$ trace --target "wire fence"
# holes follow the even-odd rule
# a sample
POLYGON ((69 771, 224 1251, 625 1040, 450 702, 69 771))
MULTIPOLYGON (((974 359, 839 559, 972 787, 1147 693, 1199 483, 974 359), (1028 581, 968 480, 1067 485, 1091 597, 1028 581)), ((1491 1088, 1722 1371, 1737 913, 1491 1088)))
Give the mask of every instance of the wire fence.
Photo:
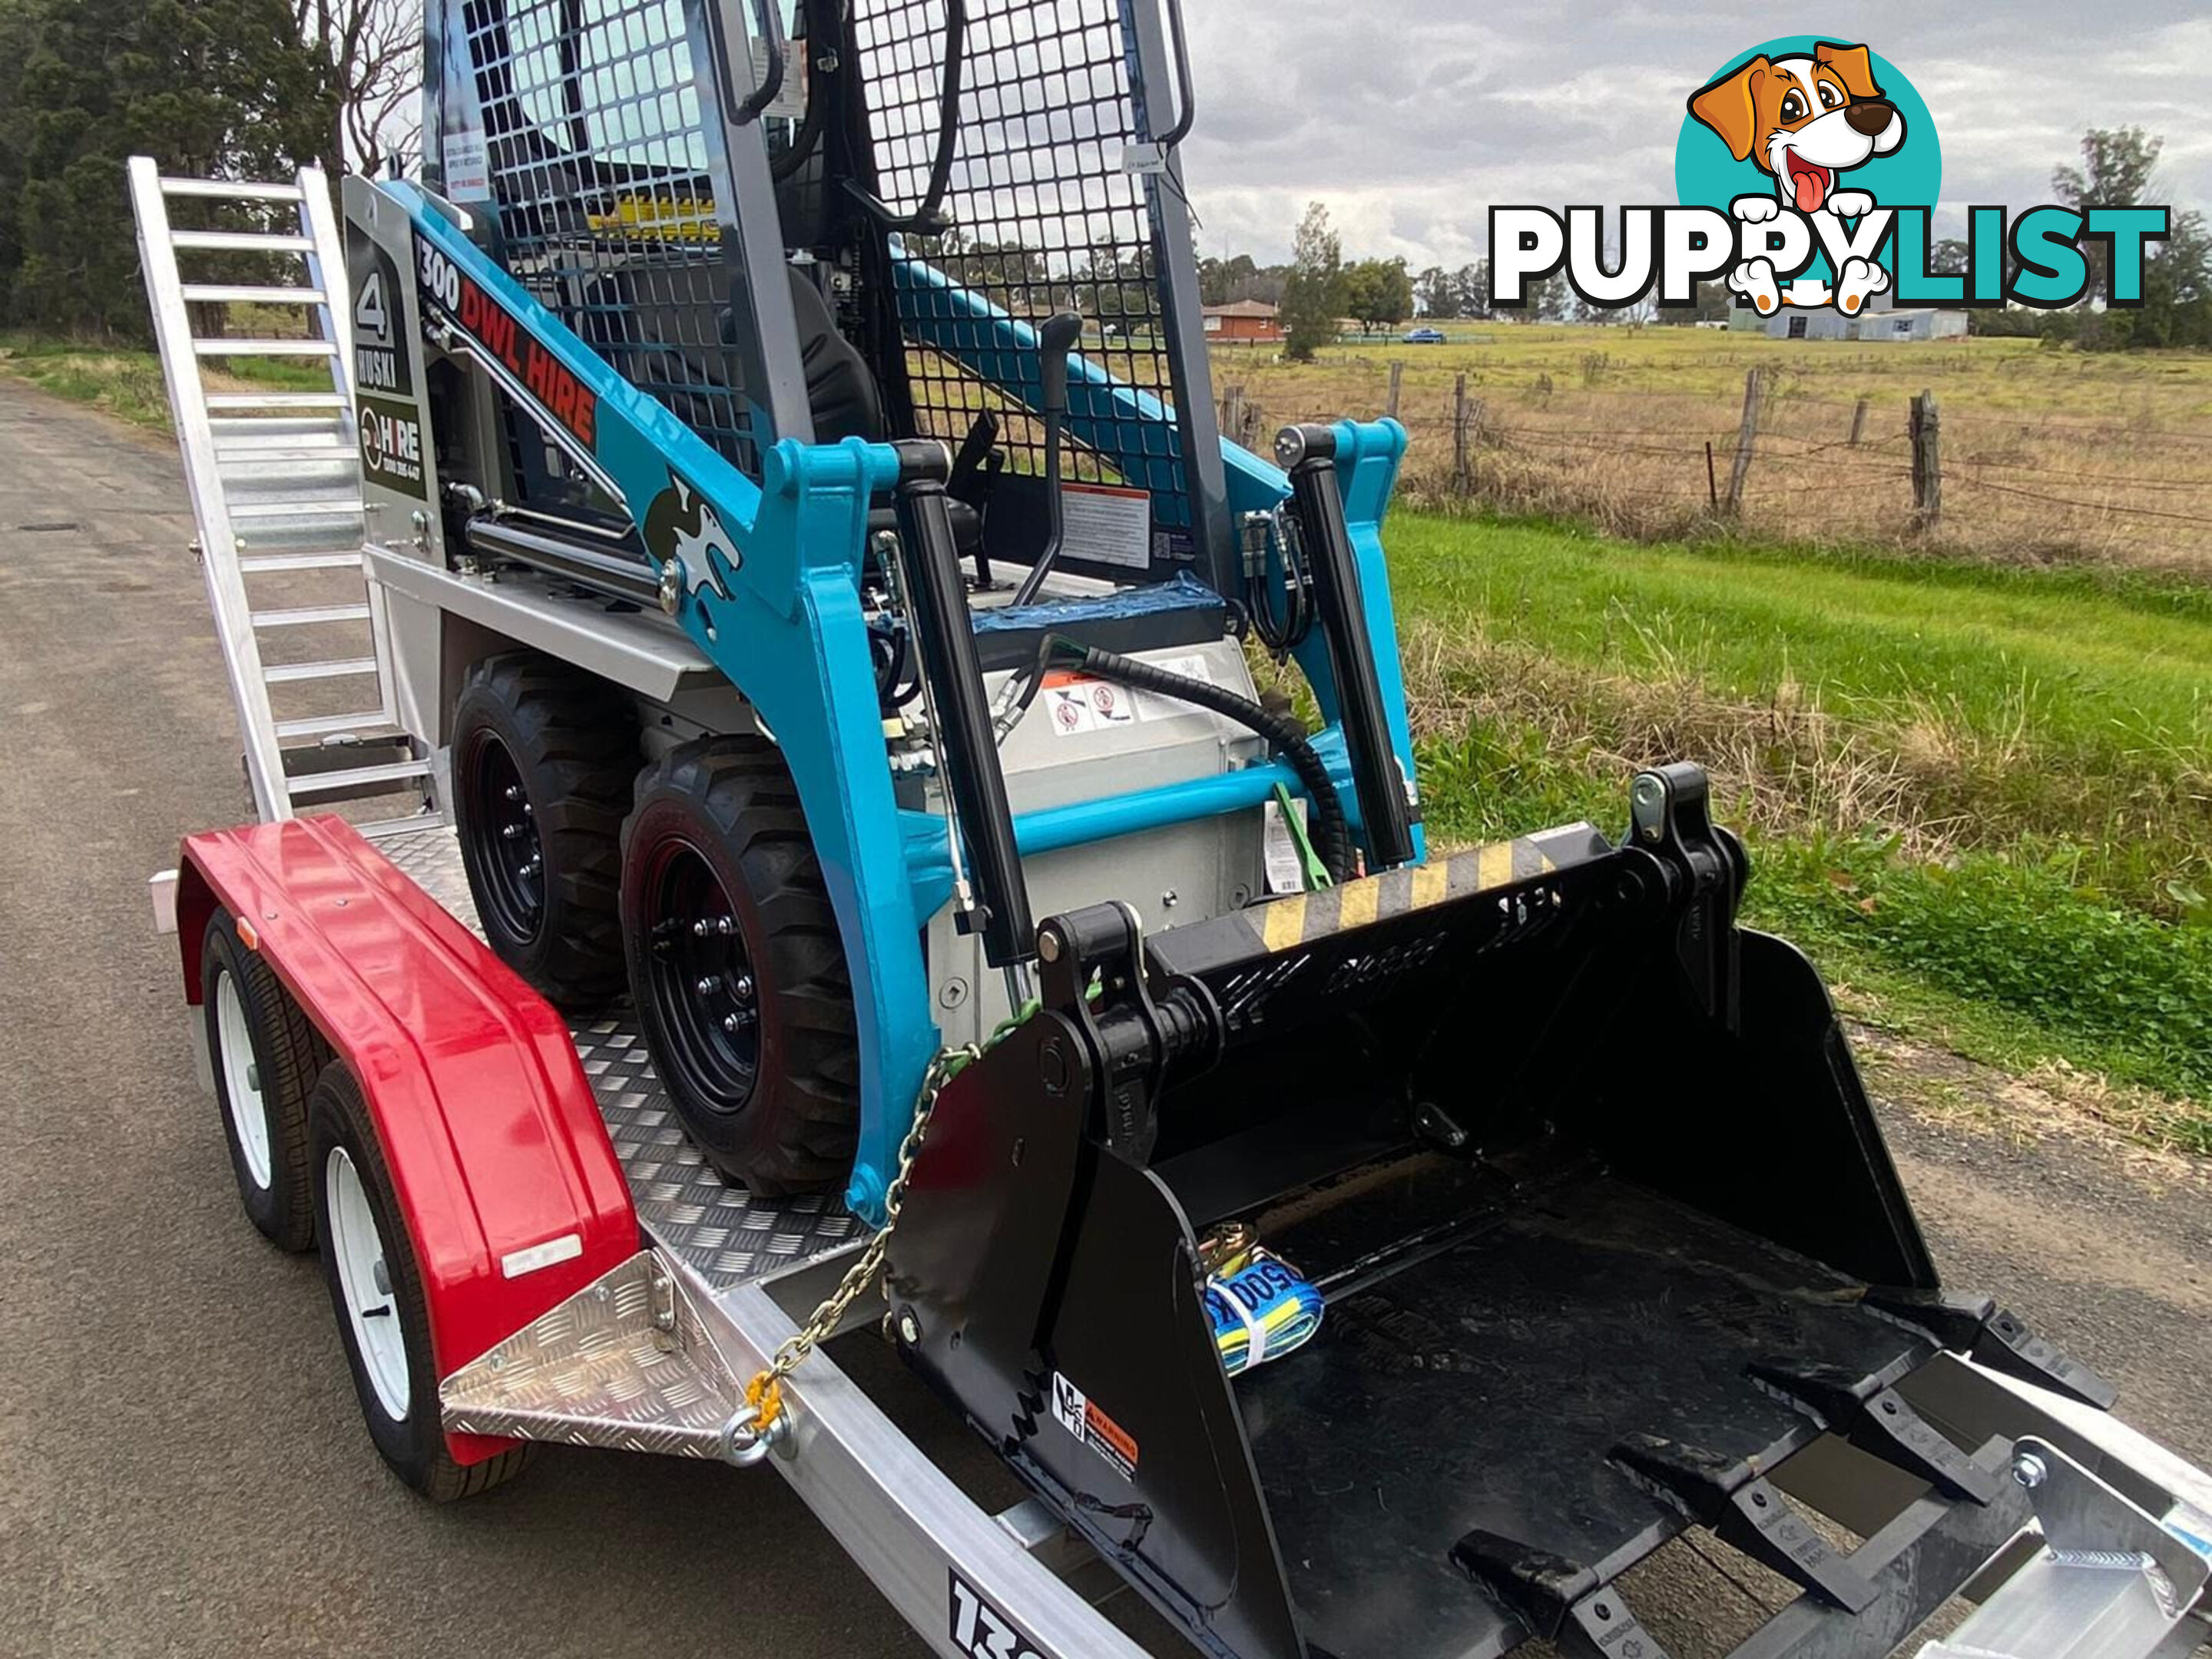
MULTIPOLYGON (((1400 364, 1348 382, 1340 373, 1307 388, 1281 375, 1257 398, 1226 369, 1218 387, 1222 431, 1249 448, 1266 453, 1278 428, 1293 422, 1392 414, 1413 437, 1402 488, 1421 503, 1575 515, 1632 537, 1673 537, 1730 526, 1786 540, 1830 544, 1908 540, 1930 548, 2045 562, 2086 559, 2212 574, 2212 433, 2142 422, 2083 420, 1980 407, 1942 409, 1930 391, 1842 401, 1813 397, 1763 368, 1747 371, 1741 397, 1588 386, 1486 390, 1462 373, 1446 384, 1406 385, 1400 364)), ((1917 368, 1940 386, 1939 364, 1923 357, 1917 368)))

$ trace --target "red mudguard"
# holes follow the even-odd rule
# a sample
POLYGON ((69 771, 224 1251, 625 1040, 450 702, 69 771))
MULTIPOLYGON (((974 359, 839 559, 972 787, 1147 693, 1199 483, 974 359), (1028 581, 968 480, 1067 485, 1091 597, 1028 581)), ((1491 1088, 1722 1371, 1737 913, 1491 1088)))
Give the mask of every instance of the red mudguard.
MULTIPOLYGON (((436 1370, 447 1376, 637 1252, 641 1235, 628 1187, 562 1017, 470 932, 340 819, 325 816, 193 835, 183 842, 177 905, 186 1000, 201 1001, 201 950, 208 917, 219 904, 240 919, 254 945, 359 1081, 374 1121, 424 1279, 436 1370)), ((512 1443, 459 1435, 449 1440, 459 1462, 476 1462, 512 1443)))

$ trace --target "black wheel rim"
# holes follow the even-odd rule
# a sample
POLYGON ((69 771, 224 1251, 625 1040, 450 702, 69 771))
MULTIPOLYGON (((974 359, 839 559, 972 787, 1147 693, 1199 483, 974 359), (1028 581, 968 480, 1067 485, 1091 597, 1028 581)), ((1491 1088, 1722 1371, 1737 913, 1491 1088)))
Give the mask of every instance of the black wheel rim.
POLYGON ((677 839, 659 848, 646 884, 649 947, 647 985, 665 1039, 663 1061, 678 1072, 690 1096, 719 1111, 735 1112, 748 1103, 761 1063, 757 984, 741 925, 722 882, 704 854, 690 842, 677 839))
POLYGON ((509 936, 522 942, 535 939, 543 924, 544 910, 544 859, 539 833, 516 765, 506 745, 490 732, 479 732, 470 747, 465 784, 479 873, 479 902, 492 913, 484 919, 509 936))

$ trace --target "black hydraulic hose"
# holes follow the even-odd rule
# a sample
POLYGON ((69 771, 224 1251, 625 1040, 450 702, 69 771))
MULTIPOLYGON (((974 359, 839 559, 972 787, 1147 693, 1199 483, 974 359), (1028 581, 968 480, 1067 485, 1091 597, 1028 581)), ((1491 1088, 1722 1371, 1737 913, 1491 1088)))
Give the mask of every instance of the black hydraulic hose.
POLYGON ((1269 742, 1286 757, 1315 805, 1315 848, 1333 883, 1351 879, 1356 870, 1351 832, 1338 791, 1304 728, 1294 720, 1206 681, 1178 675, 1123 655, 1054 635, 1047 649, 1091 675, 1202 708, 1242 724, 1269 742))
MULTIPOLYGON (((771 178, 780 185, 796 174, 814 153, 823 130, 830 98, 829 87, 817 83, 825 72, 817 67, 813 72, 802 118, 785 151, 771 159, 771 178)), ((842 16, 838 8, 811 4, 802 7, 803 40, 811 55, 817 40, 826 38, 832 43, 830 52, 815 57, 814 62, 834 61, 836 41, 842 40, 842 16), (820 17, 825 9, 833 26, 826 32, 820 27, 820 17)))

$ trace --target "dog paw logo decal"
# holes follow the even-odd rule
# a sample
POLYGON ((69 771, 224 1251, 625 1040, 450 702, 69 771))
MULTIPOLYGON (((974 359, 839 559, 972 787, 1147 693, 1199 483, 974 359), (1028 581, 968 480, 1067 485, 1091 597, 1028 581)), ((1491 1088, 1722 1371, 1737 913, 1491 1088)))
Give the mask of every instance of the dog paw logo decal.
POLYGON ((1583 302, 1601 308, 1692 305, 1699 283, 1721 283, 1752 313, 1771 318, 1789 308, 1833 308, 1854 331, 1863 313, 1885 306, 2063 308, 2082 301, 2098 275, 2110 276, 2099 297, 2113 307, 2142 304, 2144 244, 2170 234, 2171 210, 2162 206, 1972 206, 1964 213, 1965 269, 1931 270, 1932 223, 1944 172, 1935 118, 1904 72, 1866 43, 1808 34, 1769 40, 1736 55, 1685 94, 1674 162, 1678 205, 1492 206, 1488 216, 1493 303, 1509 311, 1528 304, 1530 284, 1559 272, 1583 302), (2110 255, 2093 266, 2081 245, 2108 243, 2110 255))
POLYGON ((1863 45, 1804 38, 1771 41, 1735 61, 1690 95, 1675 165, 1683 203, 1723 209, 1742 225, 1777 227, 1724 275, 1741 302, 1770 315, 1784 306, 1833 307, 1850 316, 1893 285, 1880 234, 1853 236, 1852 227, 1887 227, 1872 217, 1878 204, 1932 208, 1940 185, 1941 161, 1932 118, 1904 75, 1863 45), (1791 264, 1796 240, 1779 222, 1785 212, 1803 219, 1819 248, 1802 276, 1777 264, 1778 257, 1791 264), (1832 245, 1846 248, 1839 260, 1823 258, 1832 245))
POLYGON ((733 597, 727 580, 741 561, 736 544, 703 497, 684 479, 672 474, 670 486, 653 500, 642 526, 647 548, 656 566, 665 566, 672 559, 680 565, 684 589, 695 594, 704 586, 726 602, 733 597))

